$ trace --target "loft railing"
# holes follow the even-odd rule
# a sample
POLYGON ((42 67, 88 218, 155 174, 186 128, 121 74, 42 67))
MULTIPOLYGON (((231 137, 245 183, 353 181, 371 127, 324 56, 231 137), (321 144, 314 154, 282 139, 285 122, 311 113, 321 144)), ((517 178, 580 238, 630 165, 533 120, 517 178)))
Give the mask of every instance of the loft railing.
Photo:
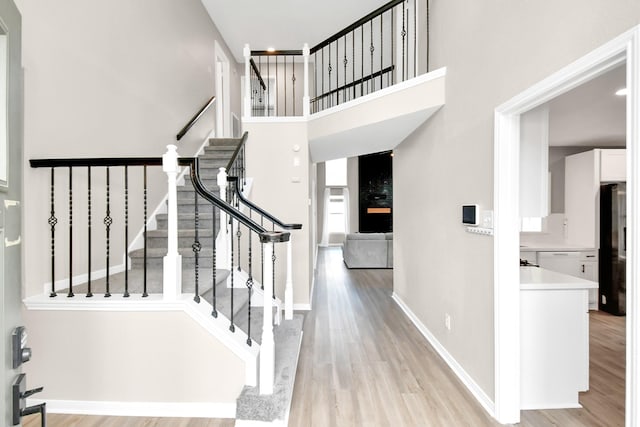
MULTIPOLYGON (((246 152, 245 147, 245 143, 248 137, 248 132, 245 131, 229 161, 225 169, 226 173, 231 176, 238 177, 239 179, 240 190, 243 191, 246 183, 246 160, 245 156, 246 152)), ((230 200, 230 194, 228 194, 227 200, 230 200)))
POLYGON ((246 44, 244 49, 245 63, 245 92, 244 115, 251 117, 267 117, 302 116, 308 114, 308 83, 309 51, 308 46, 304 45, 302 50, 252 50, 246 44))
POLYGON ((176 136, 177 141, 181 140, 182 138, 195 124, 203 115, 208 108, 215 102, 216 97, 212 96, 201 108, 185 125, 178 133, 176 136))
POLYGON ((418 75, 417 46, 417 5, 415 0, 393 0, 377 9, 310 49, 314 70, 314 96, 311 100, 311 112, 317 112, 340 104, 406 80, 418 75))
MULTIPOLYGON (((300 59, 299 51, 252 51, 245 45, 246 74, 245 103, 245 116, 272 116, 307 115, 333 107, 417 76, 419 63, 418 30, 425 32, 428 46, 429 2, 426 2, 426 28, 418 28, 419 11, 416 0, 392 0, 323 41, 310 49, 305 45, 300 59), (293 96, 294 111, 286 107, 282 112, 281 98, 287 87, 280 79, 288 62, 276 59, 290 52, 294 53, 297 59, 289 63, 291 79, 295 82, 304 68, 303 89, 304 93, 300 95, 300 87, 295 87, 296 95, 292 94, 294 87, 288 88, 288 95, 293 96), (308 72, 309 63, 313 67, 310 78, 308 72), (264 82, 264 89, 258 84, 253 82, 264 82), (257 66, 254 58, 258 58, 257 66)), ((429 54, 427 45, 425 59, 427 71, 429 54)))
MULTIPOLYGON (((219 316, 216 293, 217 275, 228 269, 230 287, 225 287, 230 293, 230 308, 228 316, 230 332, 236 332, 236 327, 241 320, 234 319, 234 295, 243 290, 234 284, 236 267, 240 265, 240 248, 228 250, 225 241, 233 244, 233 238, 243 229, 250 241, 258 241, 264 254, 263 259, 272 260, 263 264, 263 324, 260 349, 260 394, 273 393, 274 363, 273 311, 273 294, 276 263, 275 245, 290 241, 290 232, 270 230, 225 201, 226 189, 222 187, 220 196, 208 191, 200 178, 198 158, 179 158, 175 146, 169 145, 167 153, 161 158, 31 159, 31 167, 50 169, 50 214, 47 220, 50 227, 51 282, 49 294, 52 298, 64 291, 70 299, 81 291, 88 298, 101 294, 107 299, 121 293, 125 299, 139 294, 145 298, 154 293, 153 284, 161 282, 163 299, 174 302, 180 294, 193 294, 193 300, 200 305, 203 298, 211 301, 213 318, 219 316), (167 175, 168 183, 166 230, 161 230, 166 237, 166 250, 159 251, 149 247, 148 187, 147 168, 160 166, 167 175), (188 167, 193 190, 192 219, 178 216, 177 184, 181 166, 188 167), (129 264, 129 258, 135 258, 129 231, 133 228, 130 214, 134 210, 144 213, 137 223, 142 229, 140 246, 136 265, 129 264), (124 265, 116 290, 111 282, 115 276, 110 268, 114 259, 113 240, 118 240, 122 246, 115 257, 124 256, 124 265), (193 268, 193 280, 182 283, 183 262, 190 258, 193 268), (178 220, 193 223, 192 236, 178 236, 178 220), (105 267, 99 290, 91 273, 101 267, 105 267), (67 277, 62 285, 58 279, 60 262, 68 266, 67 277), (64 235, 57 233, 56 227, 63 216, 69 232, 64 235), (136 175, 142 182, 132 186, 132 170, 135 166, 141 169, 136 175), (100 232, 94 227, 98 204, 104 215, 100 214, 100 232), (162 267, 162 279, 148 280, 148 273, 157 272, 162 267), (63 245, 68 251, 64 259, 56 250, 63 245), (102 256, 105 264, 97 266, 91 262, 102 256), (75 227, 80 222, 85 230, 82 237, 75 227), (76 246, 82 246, 89 252, 77 253, 76 246), (155 267, 150 263, 152 250, 156 258, 155 267), (212 289, 203 289, 205 279, 212 289), (81 237, 87 243, 76 245, 81 237), (73 190, 77 188, 82 189, 82 196, 73 190), (64 198, 58 200, 64 187, 64 198), (94 252, 99 247, 100 255, 94 252)), ((252 346, 251 316, 253 281, 250 275, 244 286, 248 295, 248 306, 246 322, 247 345, 252 346)), ((253 264, 255 255, 250 252, 242 256, 253 264)))

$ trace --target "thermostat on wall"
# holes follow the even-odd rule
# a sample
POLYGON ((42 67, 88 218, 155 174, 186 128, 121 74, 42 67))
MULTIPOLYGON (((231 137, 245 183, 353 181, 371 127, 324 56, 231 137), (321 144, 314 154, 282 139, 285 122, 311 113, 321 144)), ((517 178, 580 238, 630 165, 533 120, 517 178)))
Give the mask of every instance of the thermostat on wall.
POLYGON ((462 205, 462 223, 466 225, 475 226, 479 225, 479 207, 476 203, 472 205, 462 205))

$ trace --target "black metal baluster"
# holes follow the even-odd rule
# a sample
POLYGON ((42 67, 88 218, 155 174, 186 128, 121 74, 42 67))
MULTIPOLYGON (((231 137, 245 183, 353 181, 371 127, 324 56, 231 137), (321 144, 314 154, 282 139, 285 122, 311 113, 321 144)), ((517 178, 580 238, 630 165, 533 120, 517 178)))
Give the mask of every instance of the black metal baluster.
POLYGON ((232 217, 230 222, 231 226, 231 232, 229 237, 230 241, 230 280, 231 284, 230 295, 230 325, 229 329, 231 332, 235 332, 234 317, 234 259, 234 255, 233 223, 232 217))
POLYGON ((429 64, 430 52, 430 9, 429 0, 426 0, 426 33, 427 31, 426 38, 426 72, 428 73, 430 70, 429 64))
POLYGON ((88 261, 87 272, 88 270, 87 292, 86 297, 92 297, 92 283, 91 279, 92 267, 91 263, 92 253, 91 224, 92 220, 91 191, 91 166, 87 166, 87 181, 88 187, 87 196, 88 208, 87 206, 88 214, 88 261))
POLYGON ((194 242, 192 245, 192 251, 194 252, 195 274, 195 291, 194 300, 196 303, 200 303, 199 288, 199 256, 201 249, 201 244, 199 241, 199 210, 198 195, 197 191, 194 191, 194 242))
POLYGON ((348 63, 347 54, 347 47, 346 45, 347 41, 347 37, 345 34, 344 39, 344 57, 343 61, 344 65, 344 77, 343 98, 343 102, 347 101, 347 67, 348 63))
POLYGON ((212 248, 213 248, 212 255, 212 285, 213 283, 212 292, 212 313, 211 313, 214 318, 217 318, 218 315, 216 307, 216 296, 216 284, 217 277, 216 268, 216 224, 216 210, 215 205, 212 209, 212 230, 213 234, 212 241, 213 239, 212 248))
MULTIPOLYGON (((239 273, 241 270, 241 237, 242 235, 240 223, 238 223, 238 226, 236 234, 237 238, 237 258, 238 256, 237 263, 237 269, 239 273)), ((240 207, 236 206, 238 210, 239 208, 240 207)))
POLYGON ((406 17, 406 11, 405 2, 403 2, 402 5, 403 10, 402 21, 402 29, 401 33, 402 41, 402 68, 403 66, 402 75, 402 81, 406 80, 405 51, 405 46, 406 30, 405 25, 406 17))
POLYGON ((267 112, 267 116, 271 116, 271 112, 269 111, 270 101, 270 93, 271 89, 270 76, 270 59, 268 55, 267 58, 267 92, 265 102, 265 108, 267 112))
MULTIPOLYGON (((251 334, 251 301, 253 284, 252 267, 252 238, 251 231, 252 230, 248 229, 248 279, 246 284, 248 292, 248 315, 247 338, 247 343, 250 347, 252 345, 251 334)), ((252 210, 249 208, 249 217, 251 217, 252 210)))
POLYGON ((414 53, 413 57, 414 65, 414 77, 418 76, 417 75, 417 19, 416 0, 413 0, 414 11, 413 18, 413 25, 414 23, 413 31, 413 35, 414 53))
POLYGON ((364 25, 365 24, 361 25, 361 94, 359 95, 363 96, 364 78, 364 25))
MULTIPOLYGON (((278 86, 278 56, 280 55, 276 55, 275 58, 275 70, 276 74, 275 83, 276 89, 278 86)), ((276 90, 275 97, 276 100, 275 107, 277 114, 275 115, 280 115, 279 113, 278 104, 279 98, 278 93, 276 90)), ((286 117, 286 107, 285 110, 285 114, 284 114, 286 117)), ((286 81, 285 83, 285 90, 286 88, 286 81)), ((286 98, 286 93, 285 96, 286 98)))
POLYGON ((321 102, 322 100, 322 105, 321 109, 324 109, 326 104, 325 103, 325 99, 324 94, 325 96, 324 85, 324 46, 321 50, 322 65, 321 72, 322 86, 321 84, 322 90, 322 95, 321 102))
POLYGON ((276 275, 275 268, 276 258, 275 247, 275 243, 271 243, 272 245, 272 299, 276 300, 276 287, 275 283, 276 275))
POLYGON ((329 44, 328 49, 329 47, 328 56, 329 60, 328 69, 328 78, 329 86, 327 94, 328 95, 329 107, 331 107, 331 95, 330 97, 331 89, 331 74, 332 70, 331 61, 331 44, 329 44))
POLYGON ((284 116, 288 115, 287 114, 287 72, 286 74, 287 58, 285 54, 284 59, 284 99, 285 97, 284 106, 285 104, 284 112, 284 116))
POLYGON ((73 227, 73 201, 72 178, 72 168, 70 165, 69 170, 69 288, 68 292, 67 297, 74 297, 73 288, 73 227))
POLYGON ((391 59, 390 63, 392 67, 391 74, 392 80, 391 78, 392 82, 391 84, 395 84, 395 59, 394 55, 395 51, 395 18, 394 13, 395 7, 391 9, 391 59))
POLYGON ((375 90, 375 81, 373 78, 373 72, 374 74, 373 67, 374 69, 373 61, 375 48, 373 42, 373 20, 374 19, 370 20, 370 49, 369 47, 370 53, 370 71, 371 77, 368 81, 368 93, 370 93, 375 90))
POLYGON ((128 187, 128 165, 125 165, 124 169, 125 199, 125 240, 124 244, 125 262, 125 289, 123 297, 126 298, 130 297, 129 291, 128 272, 129 268, 128 245, 128 210, 129 206, 128 187))
POLYGON ((340 88, 339 81, 339 42, 340 41, 336 40, 336 63, 335 61, 336 67, 336 74, 335 72, 336 78, 336 105, 339 105, 340 101, 339 100, 339 86, 340 88))
POLYGON ((316 50, 314 53, 314 96, 311 101, 313 105, 314 106, 310 109, 312 113, 317 112, 316 108, 316 104, 318 93, 318 81, 317 77, 318 73, 317 52, 316 50))
POLYGON ((143 170, 143 199, 144 221, 144 233, 143 237, 144 241, 143 258, 144 265, 143 266, 143 292, 142 297, 148 297, 147 286, 147 231, 148 211, 147 188, 147 165, 144 165, 143 170))
POLYGON ((106 228, 106 292, 104 296, 107 298, 111 296, 110 289, 110 272, 109 274, 110 266, 110 228, 113 222, 113 220, 110 215, 110 169, 108 166, 106 169, 106 215, 104 219, 104 223, 106 228))
POLYGON ((383 18, 384 14, 381 14, 380 17, 380 89, 384 88, 383 87, 383 75, 382 70, 384 69, 383 56, 383 32, 384 34, 383 25, 383 18))
POLYGON ((295 105, 296 104, 295 99, 295 84, 296 80, 295 71, 295 57, 292 57, 292 100, 293 116, 297 115, 296 114, 295 105))
POLYGON ((55 215, 55 186, 54 169, 52 166, 51 170, 50 185, 50 201, 51 205, 50 216, 48 220, 48 224, 50 225, 51 237, 51 288, 50 297, 56 297, 57 295, 55 288, 55 227, 58 221, 55 215))
MULTIPOLYGON (((264 245, 260 245, 261 251, 261 289, 264 290, 264 245)), ((261 216, 261 226, 265 227, 264 226, 264 218, 265 217, 261 216)))

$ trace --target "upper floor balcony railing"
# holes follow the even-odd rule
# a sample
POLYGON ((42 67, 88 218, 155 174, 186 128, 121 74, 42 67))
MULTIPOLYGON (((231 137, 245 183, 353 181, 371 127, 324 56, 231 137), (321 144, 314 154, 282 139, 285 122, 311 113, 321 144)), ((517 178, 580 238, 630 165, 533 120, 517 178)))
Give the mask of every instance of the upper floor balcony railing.
POLYGON ((420 27, 418 18, 419 12, 416 0, 392 0, 312 48, 305 44, 301 50, 250 50, 249 46, 245 45, 245 116, 273 117, 278 116, 300 116, 318 112, 344 103, 412 78, 419 74, 419 33, 428 34, 428 21, 420 27))

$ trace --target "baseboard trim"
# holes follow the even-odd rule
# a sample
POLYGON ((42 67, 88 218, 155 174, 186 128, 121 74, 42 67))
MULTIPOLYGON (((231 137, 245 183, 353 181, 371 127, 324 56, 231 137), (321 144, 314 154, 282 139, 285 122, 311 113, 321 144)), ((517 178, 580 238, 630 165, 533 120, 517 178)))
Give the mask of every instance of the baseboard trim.
POLYGON ((186 402, 129 402, 95 401, 55 400, 28 399, 26 404, 31 405, 46 402, 47 413, 117 416, 171 417, 190 418, 235 418, 236 404, 232 403, 186 402))
POLYGON ((445 362, 491 417, 495 418, 495 406, 493 401, 475 381, 437 339, 422 322, 402 299, 393 291, 392 298, 398 305, 445 362))
POLYGON ((311 304, 294 304, 293 306, 293 310, 296 311, 311 311, 311 304))

